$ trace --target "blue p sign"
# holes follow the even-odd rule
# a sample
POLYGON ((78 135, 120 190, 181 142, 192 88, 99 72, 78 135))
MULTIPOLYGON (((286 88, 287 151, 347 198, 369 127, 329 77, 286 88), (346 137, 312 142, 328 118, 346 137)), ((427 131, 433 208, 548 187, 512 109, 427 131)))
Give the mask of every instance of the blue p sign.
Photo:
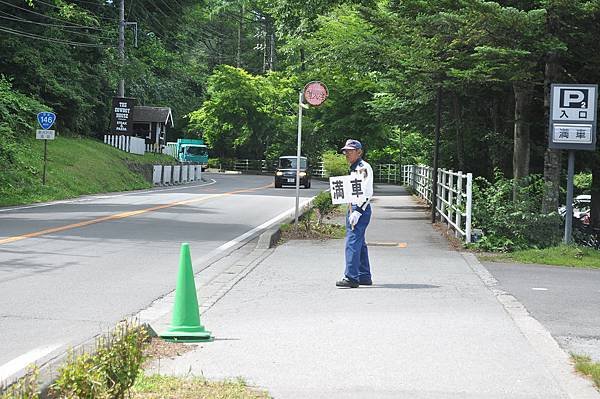
POLYGON ((42 112, 38 113, 37 118, 38 122, 42 129, 46 130, 50 128, 54 123, 56 119, 56 115, 54 113, 48 112, 42 112))

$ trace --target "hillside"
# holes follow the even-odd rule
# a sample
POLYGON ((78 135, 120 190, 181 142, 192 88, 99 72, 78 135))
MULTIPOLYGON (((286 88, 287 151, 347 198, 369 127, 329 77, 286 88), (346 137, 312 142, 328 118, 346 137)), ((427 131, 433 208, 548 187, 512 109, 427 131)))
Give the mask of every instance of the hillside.
POLYGON ((138 165, 159 163, 166 164, 177 163, 174 159, 166 155, 148 154, 141 156, 123 152, 96 140, 85 138, 76 138, 59 137, 48 143, 48 158, 46 180, 46 186, 42 185, 44 146, 41 140, 30 139, 19 142, 14 151, 14 163, 0 165, 0 206, 23 204, 70 198, 86 194, 132 190, 150 187, 150 183, 144 180, 142 174, 134 171, 138 165))

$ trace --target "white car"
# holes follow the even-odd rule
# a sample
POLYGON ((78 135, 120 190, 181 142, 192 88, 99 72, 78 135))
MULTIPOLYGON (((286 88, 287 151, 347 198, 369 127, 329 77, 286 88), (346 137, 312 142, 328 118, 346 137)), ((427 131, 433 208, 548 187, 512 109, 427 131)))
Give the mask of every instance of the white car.
MULTIPOLYGON (((589 211, 591 203, 591 195, 587 194, 583 194, 575 197, 573 201, 573 213, 574 217, 579 219, 585 216, 589 211)), ((562 206, 557 210, 561 216, 564 216, 566 212, 566 206, 562 206)))

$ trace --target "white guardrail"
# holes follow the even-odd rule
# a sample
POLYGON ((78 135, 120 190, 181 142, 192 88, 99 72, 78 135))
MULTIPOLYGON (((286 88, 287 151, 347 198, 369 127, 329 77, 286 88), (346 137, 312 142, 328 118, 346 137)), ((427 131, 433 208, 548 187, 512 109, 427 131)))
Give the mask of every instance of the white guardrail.
POLYGON ((145 139, 134 137, 122 135, 104 135, 104 143, 110 145, 123 151, 139 155, 144 155, 146 146, 145 139))
MULTIPOLYGON (((462 236, 467 243, 471 242, 472 189, 472 174, 438 168, 437 186, 436 211, 447 224, 448 226, 453 228, 457 237, 462 236)), ((430 166, 416 165, 404 165, 402 168, 403 184, 412 188, 417 195, 426 201, 431 205, 432 191, 432 178, 433 170, 430 166)))
POLYGON ((154 185, 171 185, 192 182, 202 180, 202 169, 201 165, 184 164, 182 165, 154 165, 153 168, 152 180, 154 185))

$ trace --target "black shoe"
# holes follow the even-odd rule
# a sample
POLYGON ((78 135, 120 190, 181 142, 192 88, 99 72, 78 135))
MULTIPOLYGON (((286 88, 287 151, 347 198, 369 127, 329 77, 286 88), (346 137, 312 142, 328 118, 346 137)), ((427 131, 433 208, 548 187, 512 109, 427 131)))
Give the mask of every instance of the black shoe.
POLYGON ((359 281, 359 284, 362 285, 369 286, 373 285, 373 283, 371 279, 367 280, 359 281))
POLYGON ((341 280, 336 282, 336 286, 339 287, 353 288, 357 288, 359 287, 359 283, 355 281, 349 280, 348 278, 344 278, 341 280))

